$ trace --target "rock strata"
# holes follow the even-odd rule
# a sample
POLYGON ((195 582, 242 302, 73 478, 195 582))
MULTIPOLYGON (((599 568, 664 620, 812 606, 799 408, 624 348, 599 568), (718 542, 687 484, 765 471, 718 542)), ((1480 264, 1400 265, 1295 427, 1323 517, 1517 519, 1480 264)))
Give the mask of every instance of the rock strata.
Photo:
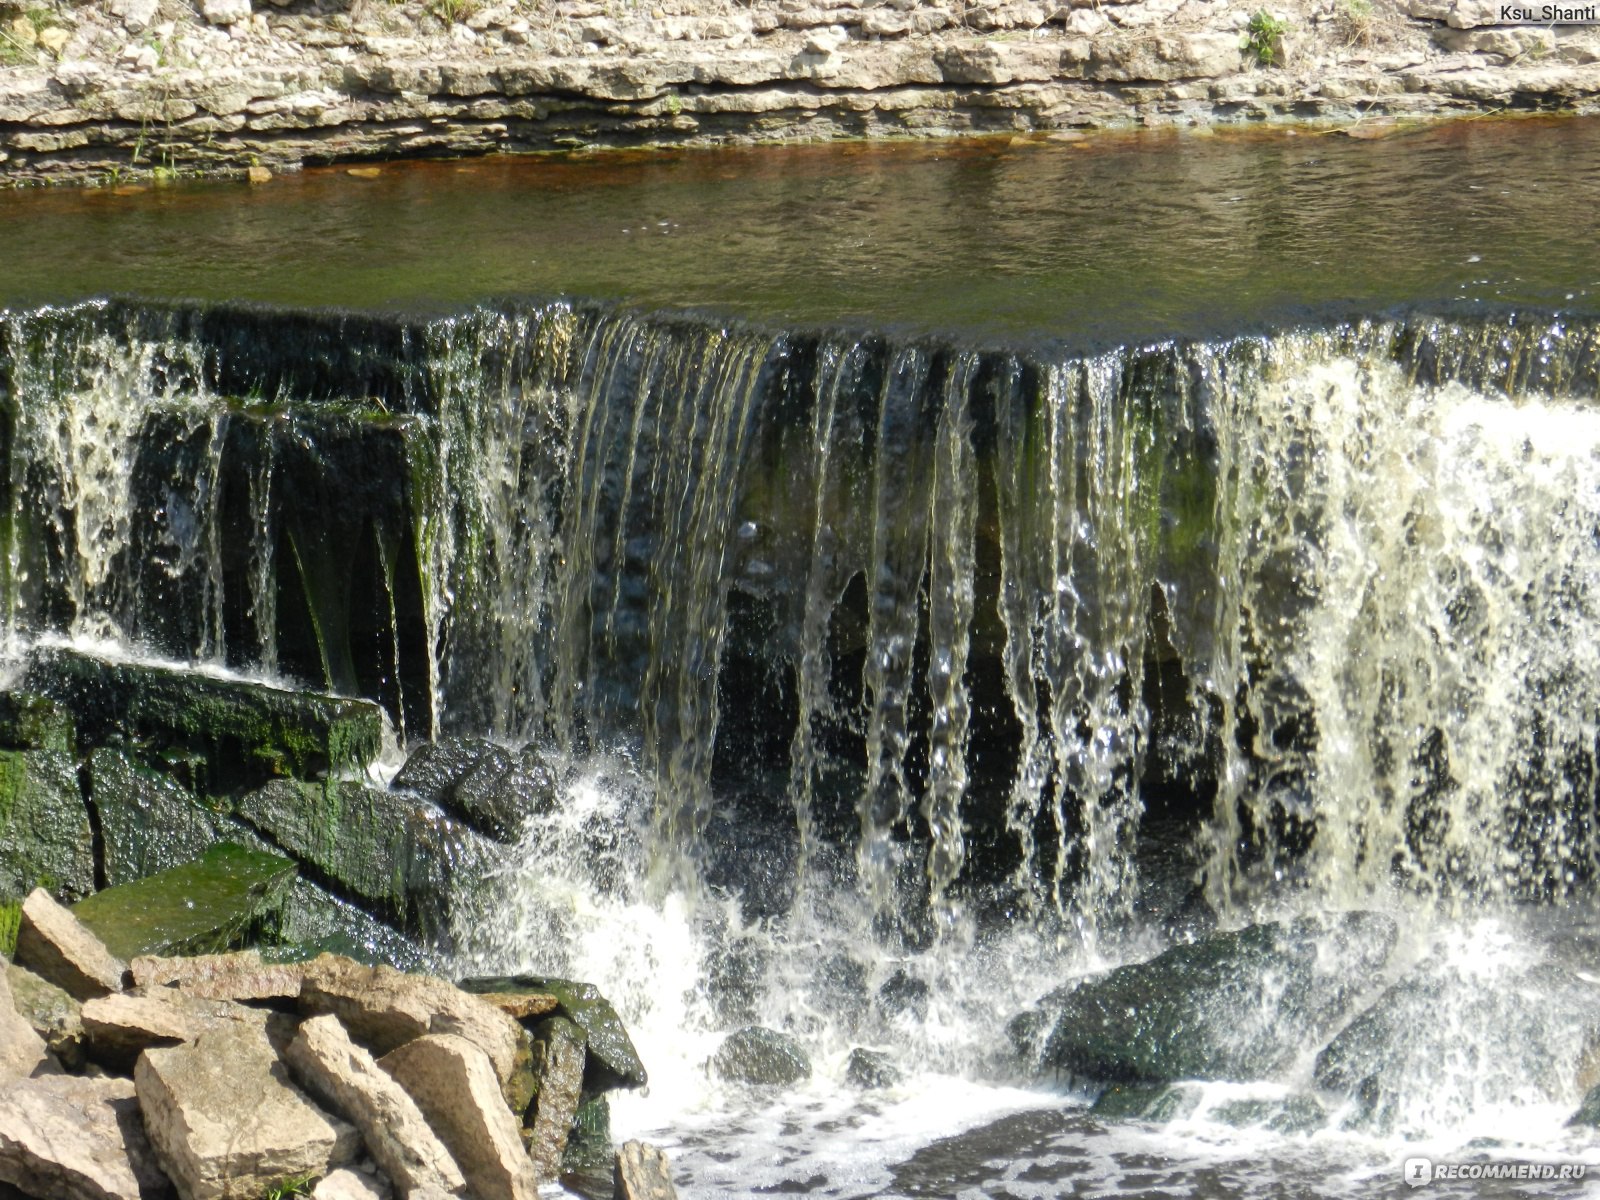
MULTIPOLYGON (((1097 5, 978 4, 689 0, 600 11, 586 0, 488 0, 445 7, 409 0, 355 11, 284 0, 253 10, 242 0, 114 1, 54 9, 0 74, 0 179, 100 181, 204 171, 263 178, 307 164, 513 151, 1055 131, 1100 127, 1204 125, 1294 119, 1349 125, 1372 116, 1434 118, 1501 110, 1594 111, 1600 101, 1600 29, 1503 23, 1498 7, 1478 0, 1380 0, 1358 6, 1326 0, 1283 0, 1269 8, 1286 32, 1264 45, 1248 33, 1255 0, 1145 0, 1097 5)), ((487 825, 504 833, 501 814, 490 811, 487 825)))

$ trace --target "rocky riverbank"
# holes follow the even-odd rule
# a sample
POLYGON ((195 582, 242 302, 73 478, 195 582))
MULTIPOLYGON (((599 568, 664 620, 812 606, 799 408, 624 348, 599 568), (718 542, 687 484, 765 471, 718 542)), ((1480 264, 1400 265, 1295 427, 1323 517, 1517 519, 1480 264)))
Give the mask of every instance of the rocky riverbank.
POLYGON ((1427 119, 1515 110, 1590 112, 1600 109, 1600 26, 1504 24, 1486 0, 1292 0, 1265 10, 1251 0, 1135 0, 1131 2, 844 0, 663 0, 637 5, 616 0, 256 0, 0 0, 0 182, 109 182, 200 173, 263 177, 309 164, 500 152, 991 133, 1067 132, 1089 128, 1309 120, 1373 131, 1386 118, 1427 119))
MULTIPOLYGON (((475 993, 438 979, 325 955, 310 961, 272 964, 253 952, 198 957, 116 957, 94 931, 40 888, 23 904, 14 965, 0 961, 0 1194, 54 1200, 150 1200, 175 1193, 183 1200, 240 1200, 308 1194, 326 1200, 375 1200, 469 1196, 479 1200, 535 1200, 541 1184, 556 1180, 575 1138, 593 1129, 580 1123, 584 1105, 603 1104, 607 1089, 643 1083, 643 1068, 605 1002, 535 980, 486 981, 475 993)), ((615 1156, 617 1197, 671 1197, 671 1185, 661 1153, 632 1142, 615 1156)))

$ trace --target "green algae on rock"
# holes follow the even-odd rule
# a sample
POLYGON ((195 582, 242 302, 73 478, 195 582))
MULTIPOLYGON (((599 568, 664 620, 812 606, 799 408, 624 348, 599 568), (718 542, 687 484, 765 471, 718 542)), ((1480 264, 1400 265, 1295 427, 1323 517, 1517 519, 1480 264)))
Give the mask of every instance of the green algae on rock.
POLYGON ((20 898, 39 885, 63 897, 77 898, 92 892, 95 882, 91 825, 78 782, 76 766, 70 756, 51 749, 0 751, 0 900, 20 898))
POLYGON ((226 787, 238 778, 263 780, 283 773, 304 779, 365 769, 376 757, 381 745, 382 713, 376 704, 140 662, 102 660, 74 650, 54 649, 36 654, 26 672, 30 687, 66 705, 78 718, 80 736, 89 744, 100 744, 117 734, 150 741, 159 747, 177 745, 205 751, 213 789, 226 787))
POLYGON ((137 881, 103 890, 73 906, 74 915, 103 941, 112 953, 125 959, 145 954, 213 953, 240 946, 274 923, 283 907, 297 871, 294 863, 287 859, 222 842, 194 861, 137 881))

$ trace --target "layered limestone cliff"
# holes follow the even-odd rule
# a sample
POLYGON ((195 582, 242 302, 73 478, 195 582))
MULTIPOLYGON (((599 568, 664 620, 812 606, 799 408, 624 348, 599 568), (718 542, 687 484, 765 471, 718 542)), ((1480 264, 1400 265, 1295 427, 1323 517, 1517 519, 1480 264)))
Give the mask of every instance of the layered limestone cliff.
POLYGON ((51 7, 0 1, 0 182, 116 182, 145 174, 235 173, 413 156, 625 146, 1071 130, 1098 127, 1309 119, 1372 130, 1385 118, 1423 118, 1506 110, 1589 111, 1600 107, 1600 26, 1503 24, 1499 7, 1479 0, 1290 0, 1267 11, 1248 0, 917 2, 913 0, 556 0, 107 0, 51 7))

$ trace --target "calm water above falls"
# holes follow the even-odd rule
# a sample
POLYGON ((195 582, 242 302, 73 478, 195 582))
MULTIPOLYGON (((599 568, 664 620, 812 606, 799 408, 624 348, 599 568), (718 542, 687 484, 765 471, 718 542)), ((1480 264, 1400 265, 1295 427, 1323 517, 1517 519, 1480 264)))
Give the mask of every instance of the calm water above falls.
POLYGON ((1420 299, 1586 304, 1600 291, 1600 121, 1477 121, 1372 142, 1322 134, 1112 135, 1080 141, 790 148, 513 162, 481 161, 392 167, 371 181, 330 169, 263 185, 188 185, 119 196, 110 190, 0 194, 0 304, 118 294, 356 307, 472 302, 490 295, 563 293, 653 306, 710 306, 777 322, 846 320, 954 331, 1127 340, 1178 331, 1231 332, 1304 309, 1369 310, 1420 299))
MULTIPOLYGON (((392 700, 413 727, 487 729, 514 741, 552 729, 569 763, 566 807, 530 821, 524 857, 499 873, 485 920, 459 932, 474 970, 551 969, 602 982, 637 1031, 654 1087, 617 1104, 616 1129, 668 1144, 688 1197, 1398 1196, 1403 1159, 1600 1164, 1595 1137, 1562 1125, 1584 1091, 1600 936, 1594 746, 1600 711, 1599 122, 1483 122, 1372 142, 1332 136, 1122 137, 1073 142, 805 149, 390 168, 375 181, 317 172, 263 186, 0 196, 0 292, 18 407, 11 480, 37 544, 9 546, 7 615, 25 633, 69 612, 69 633, 141 642, 179 659, 247 658, 279 668, 275 601, 317 588, 273 556, 288 512, 276 484, 338 457, 310 399, 362 410, 380 378, 400 461, 419 447, 435 456, 416 510, 374 514, 390 553, 413 554, 423 691, 392 700), (1160 1117, 1123 1121, 1087 1112, 1096 1089, 1016 1061, 1006 1023, 1059 984, 1186 937, 1197 896, 1224 924, 1357 907, 1386 909, 1401 930, 1381 973, 1359 980, 1360 1003, 1381 1012, 1370 1096, 1314 1074, 1329 1027, 1264 1076, 1181 1085, 1160 1117), (90 307, 41 318, 26 305, 106 293, 452 312, 498 294, 563 294, 748 315, 754 328, 545 304, 345 325, 90 307), (702 1066, 728 1029, 752 1021, 789 1030, 813 1057, 812 1081, 775 1094, 712 1082, 702 1066), (1338 321, 1396 307, 1472 309, 1540 311, 1476 323, 1338 321), (866 1092, 846 1082, 849 1052, 863 1045, 889 1055, 902 1082, 866 1092), (1198 340, 1151 353, 1067 354, 1052 342, 1126 344, 1177 332, 1198 340), (1205 698, 1191 727, 1161 724, 1171 689, 1205 698), (213 485, 253 463, 231 518, 213 485), (1320 1116, 1299 1129, 1271 1123, 1314 1092, 1320 1116), (961 346, 901 337, 902 329, 955 334, 961 346)), ((1582 1194, 1555 1183, 1435 1185, 1426 1195, 1582 1194)), ((1323 968, 1349 970, 1331 938, 1323 968)), ((1253 1029, 1246 1004, 1219 1019, 1253 1029)))

